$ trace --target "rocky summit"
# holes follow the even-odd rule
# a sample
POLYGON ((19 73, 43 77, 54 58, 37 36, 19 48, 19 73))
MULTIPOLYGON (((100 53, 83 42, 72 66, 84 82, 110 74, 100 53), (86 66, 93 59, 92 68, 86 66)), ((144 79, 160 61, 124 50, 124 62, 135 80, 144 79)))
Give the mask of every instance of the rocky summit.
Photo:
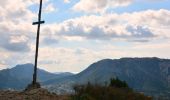
POLYGON ((35 89, 27 91, 19 92, 21 91, 8 91, 10 90, 6 91, 0 91, 0 100, 68 100, 67 96, 59 96, 54 93, 49 92, 45 89, 39 88, 40 89, 35 89))

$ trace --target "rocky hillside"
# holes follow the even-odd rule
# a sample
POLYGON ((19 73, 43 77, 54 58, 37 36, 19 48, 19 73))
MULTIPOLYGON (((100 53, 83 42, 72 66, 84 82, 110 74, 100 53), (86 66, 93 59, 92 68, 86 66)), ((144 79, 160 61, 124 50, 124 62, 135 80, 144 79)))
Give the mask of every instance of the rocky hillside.
POLYGON ((68 100, 68 97, 66 96, 59 96, 53 93, 51 93, 44 89, 34 89, 36 90, 24 91, 26 92, 11 91, 0 91, 0 100, 68 100))

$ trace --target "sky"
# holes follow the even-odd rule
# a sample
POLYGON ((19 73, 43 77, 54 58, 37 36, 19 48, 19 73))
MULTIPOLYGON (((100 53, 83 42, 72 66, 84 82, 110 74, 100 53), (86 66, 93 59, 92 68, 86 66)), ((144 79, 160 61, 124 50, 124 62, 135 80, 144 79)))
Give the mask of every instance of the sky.
MULTIPOLYGON (((46 23, 41 26, 40 41, 38 64, 39 68, 52 72, 70 72, 77 73, 87 68, 91 64, 102 59, 118 59, 124 57, 156 57, 170 59, 170 0, 43 0, 43 5, 42 18, 46 23)), ((37 17, 39 6, 39 0, 0 0, 0 69, 11 68, 18 64, 33 63, 34 65, 35 46, 37 26, 33 26, 31 22, 37 21, 37 17)))

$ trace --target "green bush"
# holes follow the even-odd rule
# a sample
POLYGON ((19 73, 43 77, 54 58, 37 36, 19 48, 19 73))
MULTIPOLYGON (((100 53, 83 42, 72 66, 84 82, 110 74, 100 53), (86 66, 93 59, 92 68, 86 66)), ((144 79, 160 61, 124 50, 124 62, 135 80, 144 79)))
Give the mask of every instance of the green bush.
POLYGON ((110 81, 110 85, 111 87, 124 88, 129 88, 128 84, 124 81, 119 80, 121 79, 115 78, 117 79, 111 78, 110 81))
POLYGON ((152 100, 152 98, 150 97, 145 96, 142 94, 134 92, 132 89, 130 89, 125 81, 122 81, 117 78, 115 79, 111 79, 110 82, 109 86, 105 86, 95 85, 89 83, 86 85, 78 85, 74 86, 75 94, 71 96, 71 99, 74 100, 152 100))

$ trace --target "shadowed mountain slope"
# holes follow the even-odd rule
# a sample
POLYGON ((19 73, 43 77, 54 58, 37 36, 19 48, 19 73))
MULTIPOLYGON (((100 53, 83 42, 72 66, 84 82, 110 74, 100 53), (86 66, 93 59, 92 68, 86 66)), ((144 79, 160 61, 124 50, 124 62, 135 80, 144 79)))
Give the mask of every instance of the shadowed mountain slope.
POLYGON ((170 60, 166 59, 152 58, 123 58, 121 59, 114 59, 116 60, 109 59, 105 59, 92 64, 88 68, 76 75, 65 77, 64 78, 48 80, 49 81, 44 82, 45 85, 51 85, 53 88, 53 84, 55 86, 58 84, 67 84, 70 82, 74 84, 85 84, 89 82, 91 83, 98 84, 107 84, 110 79, 110 78, 117 77, 122 80, 126 81, 129 85, 131 87, 136 90, 146 92, 154 92, 169 91, 170 89, 169 89, 170 77, 170 70, 169 72, 170 66, 170 60))
MULTIPOLYGON (((24 64, 22 65, 18 65, 13 68, 9 69, 5 69, 0 71, 0 89, 11 89, 9 88, 16 89, 21 89, 25 88, 28 84, 32 82, 33 68, 34 68, 33 64, 24 64)), ((41 69, 38 69, 38 81, 41 82, 51 79, 55 78, 55 79, 67 76, 72 75, 71 73, 66 73, 54 74, 41 69)))

